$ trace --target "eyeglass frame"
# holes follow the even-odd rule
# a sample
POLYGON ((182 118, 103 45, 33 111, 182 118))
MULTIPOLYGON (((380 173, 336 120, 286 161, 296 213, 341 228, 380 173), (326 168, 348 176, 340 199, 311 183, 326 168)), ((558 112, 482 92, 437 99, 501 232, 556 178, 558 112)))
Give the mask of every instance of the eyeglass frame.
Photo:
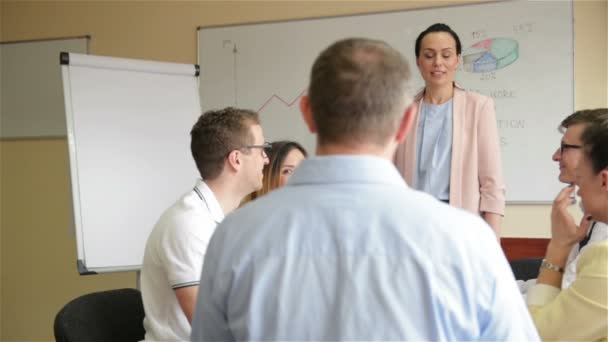
POLYGON ((272 144, 269 142, 265 142, 261 145, 246 145, 239 148, 237 149, 250 149, 257 148, 261 149, 262 156, 267 158, 268 157, 267 150, 271 150, 272 148, 272 144))
POLYGON ((564 150, 571 149, 581 149, 584 147, 581 145, 567 144, 562 142, 560 145, 560 155, 562 155, 564 150))

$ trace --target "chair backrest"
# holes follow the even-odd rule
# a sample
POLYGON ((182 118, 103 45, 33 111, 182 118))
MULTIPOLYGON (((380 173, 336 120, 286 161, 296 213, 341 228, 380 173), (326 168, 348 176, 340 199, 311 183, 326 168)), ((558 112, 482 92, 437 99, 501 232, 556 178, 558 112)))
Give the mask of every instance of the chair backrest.
POLYGON ((516 279, 525 281, 531 279, 537 278, 539 273, 540 266, 543 258, 524 258, 521 259, 510 261, 510 265, 516 279))
POLYGON ((143 326, 144 310, 140 291, 130 288, 125 288, 87 294, 74 299, 65 305, 56 315, 54 323, 54 334, 57 342, 91 341, 138 341, 143 340, 145 332, 143 326))

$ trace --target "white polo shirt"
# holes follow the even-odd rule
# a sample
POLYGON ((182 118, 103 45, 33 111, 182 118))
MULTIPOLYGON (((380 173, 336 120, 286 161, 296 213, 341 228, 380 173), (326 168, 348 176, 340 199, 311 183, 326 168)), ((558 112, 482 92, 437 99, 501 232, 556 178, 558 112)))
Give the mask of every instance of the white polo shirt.
POLYGON ((221 207, 214 194, 202 180, 198 180, 193 190, 185 194, 172 206, 163 213, 151 233, 147 242, 140 276, 142 297, 145 311, 144 326, 146 331, 145 340, 150 341, 171 341, 178 340, 182 341, 190 339, 191 326, 180 306, 174 290, 183 287, 198 285, 205 253, 210 239, 217 225, 225 217, 221 207))

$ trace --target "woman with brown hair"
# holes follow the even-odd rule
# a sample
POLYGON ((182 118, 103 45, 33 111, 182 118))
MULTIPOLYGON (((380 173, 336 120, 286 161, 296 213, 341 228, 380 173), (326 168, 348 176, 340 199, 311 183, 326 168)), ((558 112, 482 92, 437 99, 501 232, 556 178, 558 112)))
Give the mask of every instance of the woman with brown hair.
POLYGON ((505 207, 505 185, 503 180, 499 141, 493 99, 465 89, 455 82, 455 75, 461 63, 462 46, 459 37, 448 25, 437 23, 420 33, 415 44, 416 64, 425 83, 424 89, 415 96, 412 108, 414 115, 414 123, 410 133, 395 154, 395 164, 408 184, 415 189, 429 193, 439 200, 481 216, 493 229, 497 237, 500 237, 500 229, 505 207))
POLYGON ((294 141, 284 141, 271 142, 271 148, 265 151, 268 157, 270 162, 264 166, 263 173, 263 185, 261 189, 249 195, 244 203, 250 201, 286 184, 289 178, 300 163, 303 160, 307 157, 307 152, 300 144, 294 141))

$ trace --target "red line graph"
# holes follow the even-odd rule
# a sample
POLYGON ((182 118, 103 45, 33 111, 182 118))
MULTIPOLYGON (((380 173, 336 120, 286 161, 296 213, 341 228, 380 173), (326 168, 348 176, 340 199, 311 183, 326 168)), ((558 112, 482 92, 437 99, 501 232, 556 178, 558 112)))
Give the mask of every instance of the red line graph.
POLYGON ((295 98, 291 101, 287 101, 275 94, 274 94, 266 100, 264 104, 257 110, 258 113, 262 112, 273 99, 275 99, 283 103, 286 107, 291 107, 306 93, 306 89, 305 89, 295 98))

